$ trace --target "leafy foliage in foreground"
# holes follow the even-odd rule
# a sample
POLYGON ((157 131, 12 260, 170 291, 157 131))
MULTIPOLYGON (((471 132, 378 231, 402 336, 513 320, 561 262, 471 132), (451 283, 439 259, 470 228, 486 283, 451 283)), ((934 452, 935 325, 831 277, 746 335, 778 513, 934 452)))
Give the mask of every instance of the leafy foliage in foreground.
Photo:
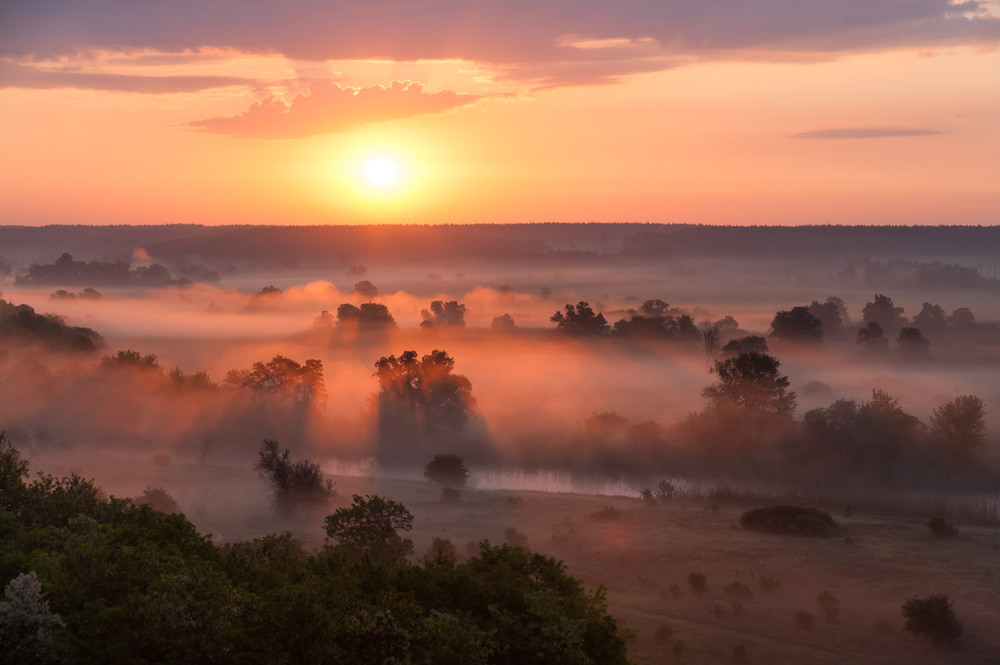
POLYGON ((744 512, 740 518, 740 523, 743 528, 778 534, 801 536, 834 536, 841 532, 829 514, 812 508, 787 505, 776 505, 758 508, 744 512))
MULTIPOLYGON (((18 641, 17 663, 171 663, 327 663, 443 665, 628 665, 624 636, 607 609, 603 591, 589 592, 554 559, 515 547, 481 544, 477 555, 458 565, 453 556, 441 555, 416 565, 401 557, 351 557, 339 547, 309 553, 287 532, 219 548, 199 533, 182 514, 167 515, 125 499, 105 499, 91 482, 77 478, 27 480, 28 468, 19 454, 0 434, 0 583, 12 582, 6 600, 0 599, 0 629, 28 625, 45 627, 38 640, 18 641)), ((3 650, 0 662, 11 662, 3 650)))

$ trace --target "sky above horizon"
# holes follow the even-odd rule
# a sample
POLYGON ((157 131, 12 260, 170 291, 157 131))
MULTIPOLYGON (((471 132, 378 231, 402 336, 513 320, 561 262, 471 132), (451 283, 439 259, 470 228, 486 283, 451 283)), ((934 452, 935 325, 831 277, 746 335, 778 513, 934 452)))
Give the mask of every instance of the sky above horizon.
POLYGON ((362 3, 337 0, 181 0, 153 3, 130 0, 40 0, 0 3, 0 224, 287 223, 639 222, 733 224, 999 224, 1000 205, 1000 0, 727 0, 693 3, 676 0, 372 0, 362 3))

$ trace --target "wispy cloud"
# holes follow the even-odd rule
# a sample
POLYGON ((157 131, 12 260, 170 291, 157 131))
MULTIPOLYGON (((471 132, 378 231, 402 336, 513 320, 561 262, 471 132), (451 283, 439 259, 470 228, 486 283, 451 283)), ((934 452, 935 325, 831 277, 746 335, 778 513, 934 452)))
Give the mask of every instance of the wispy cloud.
POLYGON ((273 97, 263 99, 238 116, 211 118, 190 123, 205 131, 245 138, 274 139, 294 139, 347 131, 369 124, 446 111, 477 102, 479 96, 448 91, 428 92, 422 84, 408 81, 396 81, 388 86, 372 86, 358 89, 340 86, 328 80, 320 80, 312 83, 307 94, 298 95, 288 104, 273 97))
POLYGON ((54 89, 61 88, 71 88, 151 94, 184 93, 237 85, 254 85, 255 81, 239 77, 178 75, 160 76, 135 75, 63 70, 47 70, 0 60, 0 88, 54 89))
POLYGON ((838 128, 812 131, 793 134, 788 138, 799 139, 870 139, 894 137, 919 137, 940 135, 944 133, 938 130, 914 128, 868 127, 870 128, 838 128))

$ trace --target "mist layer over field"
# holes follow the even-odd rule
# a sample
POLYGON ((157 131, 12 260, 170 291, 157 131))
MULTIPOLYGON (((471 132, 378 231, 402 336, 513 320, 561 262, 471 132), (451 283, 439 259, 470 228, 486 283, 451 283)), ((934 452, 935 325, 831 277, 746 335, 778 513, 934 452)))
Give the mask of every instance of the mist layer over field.
MULTIPOLYGON (((249 465, 262 438, 276 438, 296 452, 332 465, 360 463, 371 472, 419 475, 423 460, 444 451, 461 454, 497 483, 495 470, 568 472, 582 478, 633 478, 638 485, 663 477, 732 478, 735 470, 714 457, 733 457, 733 450, 706 455, 704 426, 693 436, 692 417, 707 407, 702 392, 717 380, 711 371, 726 342, 752 335, 764 336, 796 395, 795 418, 842 399, 865 403, 877 389, 892 395, 904 411, 925 422, 938 406, 960 395, 978 395, 985 404, 989 433, 1000 398, 994 375, 1000 363, 1000 336, 989 321, 1000 320, 994 283, 984 279, 973 288, 945 280, 929 288, 926 273, 940 263, 834 258, 819 261, 718 258, 613 258, 588 261, 462 258, 445 261, 375 261, 370 264, 262 265, 251 261, 174 269, 174 273, 213 274, 212 279, 151 287, 104 285, 96 298, 40 280, 41 270, 5 283, 5 299, 98 331, 105 341, 98 354, 70 355, 50 352, 41 345, 11 342, 3 361, 3 425, 30 450, 99 449, 240 465, 249 465), (409 436, 407 423, 388 421, 376 361, 411 350, 419 357, 441 349, 453 363, 450 373, 468 379, 467 410, 459 421, 426 425, 419 436, 409 436), (978 328, 927 330, 931 350, 917 358, 900 353, 887 329, 885 353, 866 353, 855 337, 865 309, 883 284, 894 287, 895 305, 913 318, 929 300, 947 313, 967 307, 978 328), (232 375, 279 356, 301 365, 311 359, 321 363, 322 399, 281 398, 233 389, 232 375), (818 342, 805 344, 770 334, 776 312, 823 301, 830 296, 841 298, 843 321, 818 342), (669 322, 686 317, 688 327, 671 338, 615 334, 610 325, 642 313, 644 303, 659 301, 669 322), (582 300, 610 324, 602 335, 568 335, 551 317, 582 300), (149 360, 144 372, 100 361, 126 349, 149 360), (714 322, 722 327, 716 344, 710 349, 694 326, 714 322), (362 307, 379 307, 388 320, 357 319, 362 307), (454 305, 452 320, 443 306, 454 305)), ((157 258, 137 249, 130 259, 133 272, 147 269, 157 258)), ((711 434, 724 449, 734 434, 720 424, 711 434)), ((781 448, 784 435, 775 434, 760 445, 781 448)), ((781 483, 781 472, 770 470, 759 479, 781 483)), ((996 457, 992 434, 982 457, 996 457)), ((21 274, 31 261, 25 256, 11 273, 21 274)), ((736 475, 748 481, 757 473, 741 469, 736 475)))

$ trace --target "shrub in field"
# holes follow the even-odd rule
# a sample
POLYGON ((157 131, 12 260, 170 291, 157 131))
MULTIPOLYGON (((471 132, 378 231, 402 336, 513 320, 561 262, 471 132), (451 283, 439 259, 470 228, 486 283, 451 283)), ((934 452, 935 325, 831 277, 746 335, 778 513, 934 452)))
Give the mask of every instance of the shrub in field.
POLYGON ((904 628, 911 632, 928 637, 936 647, 946 644, 954 644, 963 633, 963 625, 954 613, 950 599, 945 595, 940 594, 909 598, 903 605, 901 611, 906 621, 904 628))
POLYGON ((621 512, 610 506, 608 506, 594 512, 590 516, 594 519, 612 521, 620 519, 622 516, 621 512))
POLYGON ((322 504, 337 495, 333 481, 325 478, 319 465, 307 459, 292 461, 290 451, 286 449, 281 451, 277 441, 265 439, 258 452, 258 459, 253 466, 271 485, 275 503, 278 508, 287 511, 299 504, 307 503, 322 504))
POLYGON ((955 537, 958 533, 958 528, 943 518, 941 517, 932 517, 927 523, 928 528, 929 528, 934 536, 940 538, 946 538, 955 537))
POLYGON ((658 485, 654 493, 656 498, 660 500, 668 500, 674 497, 676 493, 676 488, 673 484, 666 480, 661 480, 658 485))
POLYGON ((740 518, 740 523, 743 528, 778 534, 801 536, 826 537, 837 535, 840 531, 833 519, 828 513, 811 508, 787 505, 774 505, 755 509, 744 512, 740 518))
POLYGON ((707 578, 703 573, 693 572, 688 576, 688 582, 691 589, 696 593, 700 595, 705 593, 707 590, 707 578))
POLYGON ((455 454, 439 454, 424 466, 424 475, 429 481, 442 486, 460 488, 466 485, 469 472, 465 466, 463 457, 455 454))

